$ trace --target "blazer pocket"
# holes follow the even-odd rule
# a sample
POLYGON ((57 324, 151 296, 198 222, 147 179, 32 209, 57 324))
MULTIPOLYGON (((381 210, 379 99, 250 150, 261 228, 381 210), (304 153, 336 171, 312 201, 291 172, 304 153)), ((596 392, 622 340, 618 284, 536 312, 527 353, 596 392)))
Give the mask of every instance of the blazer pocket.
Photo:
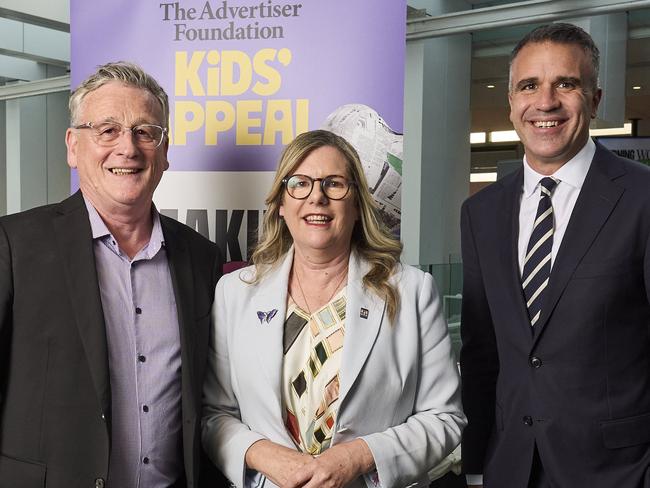
POLYGON ((32 461, 23 460, 5 455, 0 454, 0 488, 43 488, 45 484, 46 465, 32 461))
POLYGON ((634 446, 636 445, 650 443, 650 413, 619 419, 610 420, 601 422, 601 428, 605 447, 612 449, 634 446))
POLYGON ((617 260, 609 260, 594 262, 584 262, 579 264, 576 268, 572 277, 574 279, 584 279, 608 276, 616 276, 631 273, 639 273, 643 268, 641 261, 625 260, 615 259, 617 260))

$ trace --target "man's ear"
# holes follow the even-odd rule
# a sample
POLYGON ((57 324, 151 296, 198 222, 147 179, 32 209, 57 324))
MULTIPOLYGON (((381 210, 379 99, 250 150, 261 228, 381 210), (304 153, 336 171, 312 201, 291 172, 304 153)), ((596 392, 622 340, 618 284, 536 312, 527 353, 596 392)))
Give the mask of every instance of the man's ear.
POLYGON ((597 87, 592 96, 592 108, 591 119, 596 118, 597 113, 600 101, 601 101, 602 97, 602 89, 597 87))
POLYGON ((163 169, 163 171, 165 171, 169 168, 170 164, 168 158, 169 142, 169 138, 165 136, 163 143, 163 150, 164 154, 165 162, 163 169))
POLYGON ((77 168, 77 152, 78 136, 76 132, 72 128, 68 128, 66 132, 65 138, 65 142, 67 149, 67 163, 70 168, 77 168))

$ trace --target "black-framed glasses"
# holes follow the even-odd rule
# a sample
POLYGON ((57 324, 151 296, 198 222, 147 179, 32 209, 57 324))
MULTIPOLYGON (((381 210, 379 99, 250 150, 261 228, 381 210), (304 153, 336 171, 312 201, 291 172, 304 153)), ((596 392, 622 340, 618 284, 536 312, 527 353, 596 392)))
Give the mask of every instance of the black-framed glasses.
POLYGON ((346 197, 351 187, 355 185, 355 181, 348 181, 345 177, 338 175, 329 175, 323 178, 311 178, 310 176, 299 174, 295 174, 282 180, 287 192, 292 198, 301 200, 309 197, 312 191, 315 182, 320 182, 321 190, 329 200, 340 200, 346 197))
POLYGON ((107 147, 116 145, 121 134, 126 131, 130 131, 133 137, 134 143, 140 147, 147 148, 157 148, 161 144, 168 129, 154 124, 141 124, 130 127, 126 127, 116 122, 108 122, 96 123, 89 122, 80 125, 74 126, 73 129, 90 129, 94 141, 99 145, 107 147))

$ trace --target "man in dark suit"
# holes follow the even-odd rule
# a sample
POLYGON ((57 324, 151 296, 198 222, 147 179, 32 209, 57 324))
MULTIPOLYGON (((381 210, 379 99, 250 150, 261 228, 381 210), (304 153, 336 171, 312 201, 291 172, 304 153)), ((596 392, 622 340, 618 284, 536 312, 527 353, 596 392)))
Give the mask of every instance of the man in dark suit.
POLYGON ((650 486, 650 168, 618 157, 589 138, 589 122, 595 115, 602 94, 597 85, 598 51, 587 32, 568 24, 552 24, 535 29, 517 45, 511 57, 509 97, 512 121, 526 151, 522 168, 466 200, 462 210, 462 247, 464 268, 461 365, 464 408, 469 420, 462 442, 463 468, 470 486, 482 484, 488 488, 563 487, 633 488, 650 486))
POLYGON ((72 127, 67 131, 68 165, 78 169, 80 191, 60 203, 0 218, 0 488, 73 488, 198 487, 200 447, 199 429, 202 383, 206 360, 214 288, 221 271, 221 258, 215 245, 187 227, 158 213, 152 203, 153 193, 167 167, 168 97, 155 80, 133 64, 111 63, 103 66, 75 90, 70 101, 72 127))

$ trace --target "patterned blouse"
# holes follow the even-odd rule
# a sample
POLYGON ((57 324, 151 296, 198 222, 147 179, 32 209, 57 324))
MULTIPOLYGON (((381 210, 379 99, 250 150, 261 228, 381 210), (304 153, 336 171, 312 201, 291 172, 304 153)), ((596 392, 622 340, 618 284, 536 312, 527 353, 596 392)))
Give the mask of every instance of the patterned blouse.
POLYGON ((339 374, 345 331, 346 286, 325 305, 310 315, 297 306, 290 296, 284 328, 283 401, 286 428, 298 448, 303 452, 316 455, 328 448, 331 442, 339 406, 339 374))

